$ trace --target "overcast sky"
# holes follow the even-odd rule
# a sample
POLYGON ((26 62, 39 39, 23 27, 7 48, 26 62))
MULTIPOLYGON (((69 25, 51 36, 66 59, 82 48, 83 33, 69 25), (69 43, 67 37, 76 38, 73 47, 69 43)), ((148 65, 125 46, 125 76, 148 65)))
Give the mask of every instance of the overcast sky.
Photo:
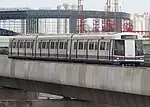
MULTIPOLYGON (((57 6, 58 5, 63 3, 64 2, 68 2, 69 4, 72 3, 74 4, 78 1, 76 0, 1 0, 0 5, 0 7, 27 7, 34 8, 47 7, 56 8, 57 6)), ((121 0, 122 11, 123 11, 131 13, 146 12, 150 12, 150 0, 121 0)), ((106 0, 84 0, 84 9, 102 10, 104 9, 104 7, 106 0)))

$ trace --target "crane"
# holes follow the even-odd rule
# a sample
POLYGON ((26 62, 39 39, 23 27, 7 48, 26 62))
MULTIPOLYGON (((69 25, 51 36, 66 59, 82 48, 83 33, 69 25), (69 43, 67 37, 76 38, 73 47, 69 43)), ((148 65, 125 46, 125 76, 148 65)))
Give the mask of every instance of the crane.
POLYGON ((112 8, 111 4, 111 0, 107 0, 106 3, 106 7, 105 11, 106 11, 107 18, 103 19, 102 20, 102 31, 105 32, 113 32, 114 30, 114 22, 111 18, 110 20, 110 12, 112 11, 111 7, 112 8))
POLYGON ((77 26, 78 33, 85 33, 85 26, 84 19, 82 13, 83 15, 83 0, 78 0, 78 23, 77 24, 78 28, 77 26))

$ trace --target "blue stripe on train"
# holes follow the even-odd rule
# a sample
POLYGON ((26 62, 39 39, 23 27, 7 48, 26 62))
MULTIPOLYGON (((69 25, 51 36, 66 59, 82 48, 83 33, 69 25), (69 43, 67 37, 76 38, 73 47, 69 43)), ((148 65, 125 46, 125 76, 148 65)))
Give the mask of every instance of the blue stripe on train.
MULTIPOLYGON (((76 54, 70 56, 73 58, 77 58, 75 57, 79 58, 83 58, 96 59, 105 59, 106 60, 108 59, 119 60, 117 61, 122 60, 143 60, 143 57, 131 57, 117 56, 103 56, 91 55, 85 56, 87 55, 74 55, 76 54)), ((68 57, 69 59, 70 55, 62 54, 58 54, 58 57, 68 57)), ((25 54, 23 53, 19 53, 19 55, 16 54, 18 53, 12 53, 12 55, 13 55, 17 56, 15 55, 20 56, 25 56, 25 54)), ((41 52, 41 57, 48 57, 48 54, 44 53, 46 54, 42 53, 41 52)), ((49 57, 57 57, 57 54, 51 54, 50 52, 49 57)), ((32 54, 33 53, 26 53, 26 56, 32 56, 32 54)), ((40 53, 36 53, 37 58, 38 57, 40 57, 40 53)), ((34 57, 35 55, 36 54, 33 54, 34 57)))

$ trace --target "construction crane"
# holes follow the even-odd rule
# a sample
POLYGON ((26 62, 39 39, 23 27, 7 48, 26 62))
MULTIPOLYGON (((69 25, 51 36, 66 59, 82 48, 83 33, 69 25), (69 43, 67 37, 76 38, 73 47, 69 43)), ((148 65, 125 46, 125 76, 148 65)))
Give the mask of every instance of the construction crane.
POLYGON ((83 0, 78 0, 78 15, 77 28, 78 33, 85 33, 85 24, 83 14, 83 0))
POLYGON ((110 20, 110 12, 112 11, 111 8, 111 0, 107 0, 106 3, 106 9, 105 9, 107 17, 106 19, 102 19, 102 31, 105 32, 114 32, 114 22, 111 18, 110 20))

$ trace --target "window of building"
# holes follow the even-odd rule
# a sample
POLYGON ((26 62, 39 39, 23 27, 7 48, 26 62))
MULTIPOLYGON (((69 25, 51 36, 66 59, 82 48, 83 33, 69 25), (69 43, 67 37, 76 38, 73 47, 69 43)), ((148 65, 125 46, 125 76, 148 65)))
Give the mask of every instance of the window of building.
POLYGON ((83 48, 83 42, 79 42, 79 49, 82 50, 83 48))
POLYGON ((59 45, 59 49, 63 49, 64 43, 65 42, 60 42, 59 45))

